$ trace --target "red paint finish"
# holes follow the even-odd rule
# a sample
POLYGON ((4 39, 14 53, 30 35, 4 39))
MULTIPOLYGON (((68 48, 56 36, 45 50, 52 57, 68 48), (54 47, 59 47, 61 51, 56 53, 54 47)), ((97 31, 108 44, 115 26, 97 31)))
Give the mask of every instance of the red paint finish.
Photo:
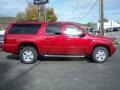
POLYGON ((114 53, 115 53, 116 49, 113 43, 113 40, 110 39, 105 37, 95 36, 92 35, 87 33, 85 30, 80 27, 80 25, 74 23, 62 22, 55 22, 51 23, 45 22, 40 23, 38 22, 26 22, 24 23, 15 23, 16 24, 41 24, 41 28, 39 28, 38 32, 35 34, 10 34, 8 33, 10 30, 14 23, 11 24, 8 27, 5 32, 4 41, 3 50, 7 52, 12 53, 19 54, 19 51, 20 45, 25 44, 34 44, 37 50, 39 55, 73 55, 82 55, 89 56, 93 53, 92 52, 96 46, 105 46, 109 51, 111 57, 114 53), (46 26, 49 24, 57 25, 56 24, 62 25, 61 26, 61 34, 52 35, 48 35, 46 32, 46 26), (81 30, 81 31, 83 35, 81 36, 77 35, 73 36, 67 35, 64 33, 66 30, 67 29, 67 25, 70 25, 75 27, 81 30))
POLYGON ((2 43, 0 43, 0 48, 2 48, 2 43))

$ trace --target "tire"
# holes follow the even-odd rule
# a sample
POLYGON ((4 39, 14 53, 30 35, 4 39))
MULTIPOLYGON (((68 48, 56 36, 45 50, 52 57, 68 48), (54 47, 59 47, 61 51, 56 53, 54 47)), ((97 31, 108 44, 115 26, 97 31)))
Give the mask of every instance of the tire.
POLYGON ((25 47, 21 50, 20 51, 20 59, 22 63, 28 64, 32 64, 36 62, 37 60, 38 55, 36 49, 33 47, 25 47))
POLYGON ((104 47, 96 47, 93 52, 92 57, 93 61, 96 63, 103 63, 107 61, 109 56, 108 50, 104 47))

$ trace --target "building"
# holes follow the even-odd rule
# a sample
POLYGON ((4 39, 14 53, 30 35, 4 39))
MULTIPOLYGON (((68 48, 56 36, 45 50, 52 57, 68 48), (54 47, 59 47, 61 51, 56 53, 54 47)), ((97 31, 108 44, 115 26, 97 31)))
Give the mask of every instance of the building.
MULTIPOLYGON (((108 28, 120 27, 120 22, 112 20, 107 21, 109 22, 104 22, 104 29, 106 30, 108 28)), ((97 29, 101 28, 100 27, 100 23, 97 23, 97 29)))

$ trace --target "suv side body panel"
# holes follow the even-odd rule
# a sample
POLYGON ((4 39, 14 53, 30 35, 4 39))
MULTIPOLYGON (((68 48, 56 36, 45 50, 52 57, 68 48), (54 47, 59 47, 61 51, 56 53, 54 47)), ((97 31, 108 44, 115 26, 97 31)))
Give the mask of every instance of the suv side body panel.
MULTIPOLYGON (((3 50, 7 52, 12 53, 10 52, 17 54, 19 53, 19 45, 24 42, 34 42, 32 43, 36 42, 38 37, 35 36, 39 34, 35 33, 37 34, 9 34, 10 29, 11 29, 14 24, 12 22, 7 28, 5 32, 4 39, 4 41, 3 50)), ((26 23, 24 24, 28 24, 30 23, 26 23)), ((22 23, 17 23, 20 24, 22 23)), ((38 31, 40 31, 39 29, 38 31)), ((37 43, 36 44, 37 46, 37 43)))
POLYGON ((63 43, 62 29, 63 31, 62 24, 58 24, 57 22, 57 24, 53 23, 47 23, 43 26, 45 26, 44 30, 42 30, 42 36, 40 36, 40 38, 38 42, 39 47, 42 47, 40 51, 41 51, 41 53, 45 55, 50 54, 50 55, 57 54, 62 54, 63 53, 62 49, 63 49, 62 41, 63 43), (53 26, 57 25, 61 25, 61 30, 60 28, 61 34, 60 35, 48 34, 47 35, 46 29, 48 28, 45 28, 49 25, 53 25, 53 26))
POLYGON ((64 50, 63 48, 63 53, 69 55, 87 55, 87 54, 89 51, 90 46, 92 42, 92 40, 86 37, 89 37, 86 35, 85 37, 81 37, 76 35, 75 36, 69 35, 64 34, 65 30, 66 32, 67 26, 71 26, 79 28, 82 32, 84 30, 76 25, 72 24, 67 23, 69 24, 65 24, 64 27, 65 27, 63 33, 64 38, 62 39, 64 39, 63 46, 64 50))
MULTIPOLYGON (((81 55, 90 56, 92 54, 93 50, 96 46, 102 45, 103 46, 107 46, 109 50, 110 54, 110 56, 112 56, 116 50, 116 49, 113 44, 111 40, 108 39, 103 37, 99 37, 91 35, 86 32, 79 26, 75 24, 71 23, 63 23, 65 22, 57 23, 58 22, 51 23, 47 22, 39 23, 33 23, 29 22, 28 24, 41 24, 41 26, 36 34, 10 34, 8 33, 12 27, 13 24, 10 24, 6 30, 5 32, 4 41, 3 50, 7 52, 12 53, 19 54, 19 49, 21 44, 24 43, 31 43, 35 44, 37 50, 40 56, 41 55, 74 55, 81 55), (78 36, 68 36, 64 34, 64 32, 66 29, 66 25, 72 25, 80 29, 86 35, 82 37, 78 36), (46 32, 46 28, 48 24, 52 24, 55 25, 60 24, 61 26, 61 32, 60 34, 48 35, 46 32)), ((20 24, 25 24, 27 23, 17 23, 20 24)))

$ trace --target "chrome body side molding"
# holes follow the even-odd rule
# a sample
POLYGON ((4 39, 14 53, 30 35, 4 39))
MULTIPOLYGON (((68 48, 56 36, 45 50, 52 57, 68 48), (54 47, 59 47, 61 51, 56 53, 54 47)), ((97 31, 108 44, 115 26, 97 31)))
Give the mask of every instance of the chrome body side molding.
POLYGON ((86 56, 82 55, 81 56, 75 55, 45 55, 45 57, 77 57, 84 58, 86 56))

